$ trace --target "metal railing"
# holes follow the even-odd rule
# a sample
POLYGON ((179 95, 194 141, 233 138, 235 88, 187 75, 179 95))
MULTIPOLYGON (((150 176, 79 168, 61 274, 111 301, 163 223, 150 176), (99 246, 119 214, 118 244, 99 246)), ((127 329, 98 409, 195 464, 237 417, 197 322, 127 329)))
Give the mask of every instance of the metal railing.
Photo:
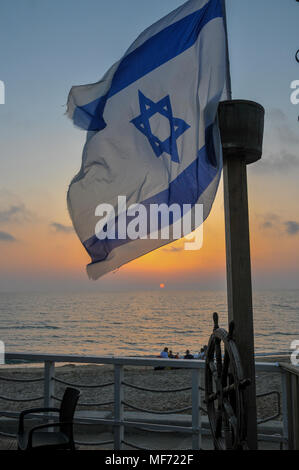
MULTIPOLYGON (((44 363, 44 377, 26 379, 3 376, 4 368, 0 376, 0 381, 24 383, 35 383, 43 381, 43 395, 19 398, 12 398, 0 394, 0 400, 15 402, 26 402, 42 400, 45 407, 53 407, 55 401, 62 400, 55 395, 55 384, 93 390, 113 387, 114 393, 114 400, 97 403, 93 402, 78 402, 81 407, 94 407, 113 406, 113 417, 103 418, 76 413, 74 422, 78 425, 93 424, 111 426, 113 430, 113 441, 87 442, 76 442, 80 445, 96 446, 113 445, 114 450, 120 450, 125 446, 137 449, 142 449, 135 443, 129 442, 125 437, 125 430, 134 428, 156 432, 178 432, 192 435, 192 449, 197 450, 201 448, 202 436, 210 433, 207 424, 202 422, 202 414, 205 410, 201 403, 203 372, 206 362, 199 360, 191 360, 150 358, 83 356, 45 354, 21 353, 6 353, 6 361, 15 361, 20 360, 32 363, 44 363), (175 365, 175 369, 185 369, 191 372, 191 384, 182 388, 166 389, 161 390, 129 383, 124 379, 124 366, 171 368, 175 365), (86 364, 109 365, 114 366, 114 381, 101 384, 84 384, 72 383, 55 376, 55 363, 86 364), (130 388, 138 391, 159 394, 169 393, 170 394, 191 391, 191 406, 168 410, 150 410, 125 401, 124 388, 130 388), (187 411, 191 411, 191 425, 173 424, 173 416, 187 411), (125 419, 125 409, 131 409, 142 413, 138 420, 125 419), (157 416, 165 416, 172 415, 171 424, 160 424, 157 416), (156 415, 158 420, 146 420, 143 415, 147 414, 156 415)), ((276 394, 278 402, 277 414, 262 420, 257 424, 262 424, 279 417, 281 413, 280 402, 282 398, 282 426, 279 432, 275 431, 271 433, 259 432, 259 440, 277 442, 286 447, 288 442, 288 429, 286 392, 287 388, 285 370, 277 363, 266 362, 268 363, 256 363, 256 371, 267 372, 277 372, 281 374, 282 386, 282 397, 277 392, 266 392, 257 396, 264 397, 272 394, 276 394)), ((0 415, 18 419, 19 412, 0 410, 0 415)), ((0 436, 14 437, 14 435, 0 430, 0 436)), ((47 414, 44 419, 50 420, 51 415, 47 414)))
POLYGON ((286 410, 287 408, 288 421, 289 449, 294 450, 299 450, 299 367, 293 365, 285 364, 281 364, 285 380, 286 410))

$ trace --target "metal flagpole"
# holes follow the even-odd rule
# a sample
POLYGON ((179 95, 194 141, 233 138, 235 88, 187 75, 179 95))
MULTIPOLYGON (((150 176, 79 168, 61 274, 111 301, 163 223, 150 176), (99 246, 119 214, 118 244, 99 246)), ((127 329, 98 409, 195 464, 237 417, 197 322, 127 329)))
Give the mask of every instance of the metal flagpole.
POLYGON ((222 2, 223 17, 225 33, 226 43, 226 55, 227 59, 226 76, 226 84, 227 98, 228 100, 232 100, 232 86, 231 82, 230 63, 230 58, 229 47, 228 38, 227 19, 226 0, 221 0, 222 2))

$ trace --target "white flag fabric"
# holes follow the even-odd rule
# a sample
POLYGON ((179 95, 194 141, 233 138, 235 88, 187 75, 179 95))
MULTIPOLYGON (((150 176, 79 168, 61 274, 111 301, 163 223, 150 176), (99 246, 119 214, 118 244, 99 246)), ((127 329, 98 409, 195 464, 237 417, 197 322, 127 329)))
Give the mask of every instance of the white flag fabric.
MULTIPOLYGON (((80 171, 71 182, 68 193, 68 206, 75 230, 91 258, 87 270, 90 277, 95 279, 142 255, 173 241, 171 235, 168 240, 143 236, 136 239, 117 234, 115 239, 103 239, 96 230, 99 219, 98 204, 108 204, 114 208, 116 217, 121 217, 118 205, 119 196, 126 196, 127 205, 140 204, 147 208, 154 204, 180 205, 189 204, 192 212, 196 204, 203 204, 204 220, 210 212, 217 190, 222 167, 222 157, 217 116, 218 105, 224 94, 227 62, 226 42, 221 0, 190 0, 143 32, 128 50, 122 59, 111 67, 102 80, 95 84, 72 87, 68 101, 68 114, 76 125, 88 131, 80 171)), ((196 228, 197 221, 193 220, 192 231, 196 228)))

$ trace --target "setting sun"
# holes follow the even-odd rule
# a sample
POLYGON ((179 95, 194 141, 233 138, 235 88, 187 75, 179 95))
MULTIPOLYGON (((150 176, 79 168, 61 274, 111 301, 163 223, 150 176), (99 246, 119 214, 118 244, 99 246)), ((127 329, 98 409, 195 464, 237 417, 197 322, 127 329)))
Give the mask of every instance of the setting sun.
POLYGON ((161 283, 160 286, 161 289, 164 289, 165 288, 165 284, 163 283, 161 283))

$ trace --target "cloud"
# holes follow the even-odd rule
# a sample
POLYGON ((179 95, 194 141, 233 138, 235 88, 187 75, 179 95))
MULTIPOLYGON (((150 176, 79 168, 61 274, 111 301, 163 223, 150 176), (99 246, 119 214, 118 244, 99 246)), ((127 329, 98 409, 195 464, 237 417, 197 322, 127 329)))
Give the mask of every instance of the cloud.
POLYGON ((289 235, 297 235, 295 234, 299 233, 299 223, 294 221, 286 221, 285 224, 286 230, 289 235))
POLYGON ((31 214, 26 208, 24 204, 16 204, 18 205, 12 204, 14 205, 11 205, 7 208, 0 208, 0 223, 4 223, 22 220, 27 220, 31 219, 31 214))
POLYGON ((65 226, 65 225, 58 223, 54 222, 50 224, 51 227, 55 229, 56 232, 60 233, 64 233, 68 234, 69 233, 73 233, 74 231, 73 227, 69 226, 65 226))
POLYGON ((33 216, 32 212, 28 210, 26 206, 23 202, 18 195, 4 188, 0 188, 0 223, 3 224, 19 222, 30 222, 33 220, 33 216))
POLYGON ((287 171, 295 168, 299 168, 299 138, 298 134, 291 126, 285 114, 279 109, 272 109, 266 114, 265 125, 265 132, 262 161, 254 167, 256 171, 287 171))
POLYGON ((295 153, 286 152, 282 150, 281 152, 265 154, 265 159, 261 161, 261 165, 259 166, 263 169, 270 170, 278 171, 277 172, 289 170, 293 168, 299 168, 299 155, 295 155, 295 153))
POLYGON ((295 168, 299 168, 299 154, 297 155, 293 153, 282 150, 280 152, 276 152, 272 153, 265 152, 259 165, 258 166, 258 170, 265 170, 270 171, 272 170, 278 172, 291 170, 295 168))
POLYGON ((261 228, 266 229, 272 228, 273 226, 273 225, 272 221, 268 221, 270 220, 266 221, 261 224, 261 228))
POLYGON ((260 228, 265 229, 275 229, 276 232, 283 232, 289 235, 295 235, 299 233, 299 222, 293 221, 285 221, 279 216, 275 214, 266 214, 268 215, 259 216, 257 217, 262 218, 262 222, 260 224, 260 228))
POLYGON ((287 116, 279 109, 272 109, 267 113, 266 118, 273 129, 275 129, 275 133, 278 140, 288 144, 297 145, 299 144, 299 137, 297 133, 291 128, 287 116))
POLYGON ((14 236, 6 232, 0 231, 0 242, 15 242, 16 240, 14 236))
POLYGON ((281 223, 280 218, 278 215, 274 214, 268 214, 261 216, 257 216, 262 219, 262 223, 261 221, 260 226, 262 229, 268 229, 277 228, 280 223, 281 223))

